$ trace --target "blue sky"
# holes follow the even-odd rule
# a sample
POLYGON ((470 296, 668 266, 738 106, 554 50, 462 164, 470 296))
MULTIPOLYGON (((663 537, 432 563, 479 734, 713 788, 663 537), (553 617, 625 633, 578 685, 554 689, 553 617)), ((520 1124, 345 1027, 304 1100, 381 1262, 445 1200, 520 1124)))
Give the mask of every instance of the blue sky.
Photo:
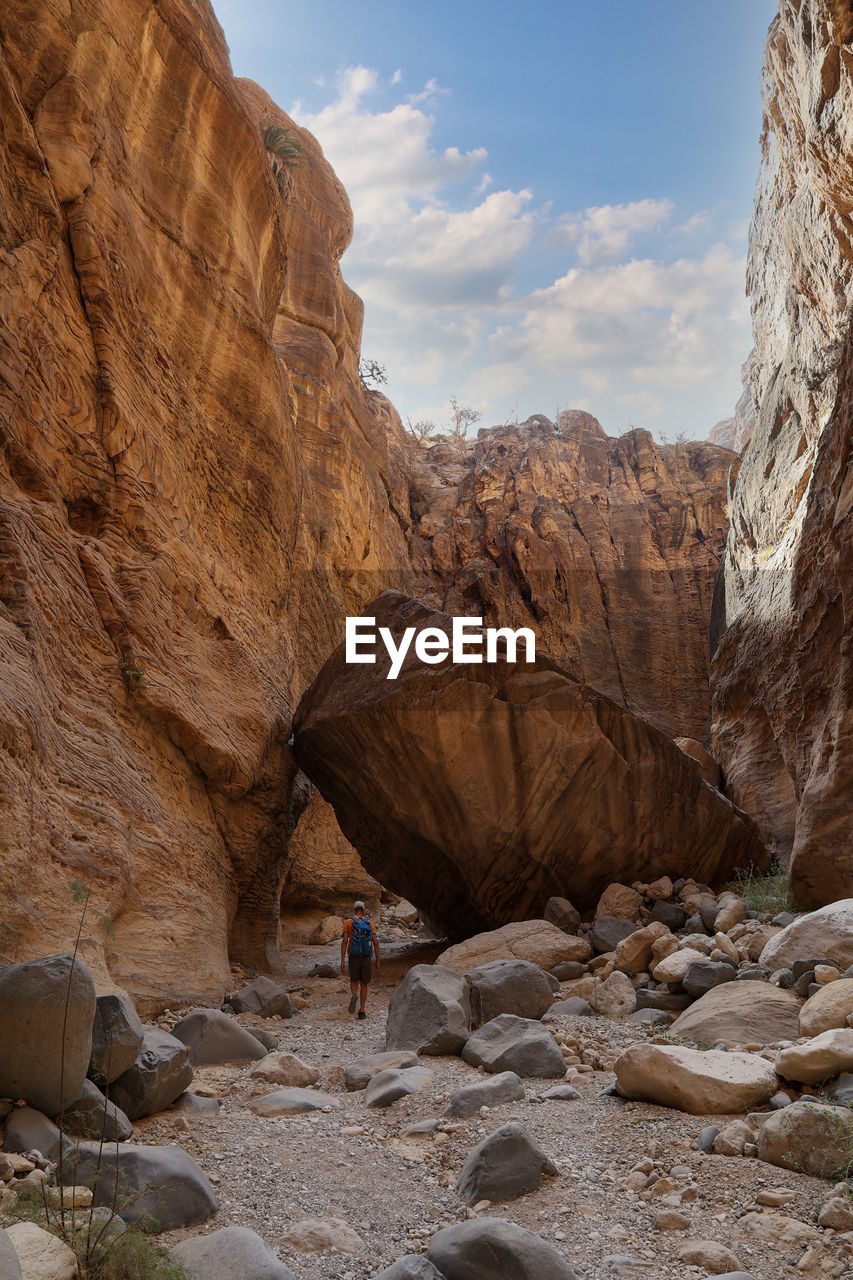
POLYGON ((730 414, 740 393, 740 365, 752 345, 743 276, 746 241, 759 157, 761 57, 767 29, 778 0, 630 0, 507 3, 503 0, 321 0, 286 6, 275 0, 214 0, 237 74, 252 77, 319 140, 349 192, 355 215, 355 237, 342 262, 345 278, 366 300, 363 352, 388 367, 388 392, 403 416, 446 424, 451 395, 483 413, 482 425, 575 407, 588 409, 614 435, 635 424, 661 434, 704 438, 715 421, 730 414))

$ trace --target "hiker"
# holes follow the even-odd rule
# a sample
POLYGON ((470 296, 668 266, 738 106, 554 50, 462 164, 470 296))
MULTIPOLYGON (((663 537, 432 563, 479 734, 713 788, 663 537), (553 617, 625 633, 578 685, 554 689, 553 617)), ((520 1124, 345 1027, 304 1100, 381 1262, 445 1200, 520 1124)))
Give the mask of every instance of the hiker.
POLYGON ((375 955, 376 969, 380 969, 379 947, 376 932, 372 922, 366 914, 364 901, 354 902, 353 916, 345 920, 341 944, 341 972, 346 973, 344 958, 348 958, 351 995, 348 1011, 354 1013, 360 998, 359 1019, 366 1019, 365 1005, 368 985, 371 979, 372 951, 375 955))

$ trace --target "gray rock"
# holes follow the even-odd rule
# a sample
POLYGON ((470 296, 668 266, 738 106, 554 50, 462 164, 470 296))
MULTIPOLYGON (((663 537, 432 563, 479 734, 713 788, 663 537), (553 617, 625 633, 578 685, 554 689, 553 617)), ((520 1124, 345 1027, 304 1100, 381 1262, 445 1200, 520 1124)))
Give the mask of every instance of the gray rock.
POLYGON ((336 979, 340 976, 339 970, 329 963, 320 963, 314 965, 308 974, 308 977, 318 977, 326 979, 336 979))
POLYGON ((714 1144, 716 1139, 720 1132, 720 1127, 711 1125, 703 1128, 698 1135, 696 1140, 698 1149, 706 1154, 714 1154, 714 1144))
POLYGON ((589 1003, 581 997, 569 997, 555 1002, 544 1016, 543 1021, 549 1022, 559 1017, 592 1017, 594 1012, 589 1003))
POLYGON ((229 1001, 235 1013, 253 1013, 263 1017, 281 1016, 288 1019, 292 1016, 293 1010, 288 994, 269 977, 260 976, 249 985, 231 996, 229 1001))
POLYGON ((231 1018, 217 1009, 195 1008, 180 1019, 173 1029, 173 1035, 190 1049, 189 1058, 192 1065, 208 1065, 252 1061, 265 1057, 268 1051, 259 1041, 231 1018))
POLYGON ((445 1280, 431 1262, 423 1255, 409 1254, 395 1262, 376 1276, 373 1280, 445 1280))
POLYGON ((795 983, 799 982, 803 977, 809 976, 810 982, 814 977, 814 972, 817 965, 826 963, 825 959, 821 957, 815 957, 809 959, 795 960, 791 967, 793 978, 795 983))
POLYGON ((65 954, 0 968, 0 1097, 23 1099, 46 1114, 54 1115, 59 1111, 61 1095, 71 1099, 80 1095, 90 1060, 92 1027, 95 1010, 95 989, 89 970, 81 960, 72 961, 72 955, 65 954), (64 1087, 61 1078, 63 1020, 65 1024, 64 1087), (66 998, 68 1002, 68 1013, 65 1019, 66 998))
POLYGON ((298 1114, 322 1110, 326 1107, 339 1107, 339 1101, 330 1095, 311 1089, 296 1087, 286 1087, 275 1091, 252 1100, 248 1105, 249 1110, 260 1116, 269 1117, 298 1114))
POLYGON ((846 1172, 853 1147, 853 1113, 846 1107, 826 1103, 814 1098, 802 1098, 787 1107, 771 1113, 761 1128, 758 1137, 758 1155, 760 1159, 777 1166, 822 1178, 831 1178, 840 1172, 846 1172))
POLYGON ((686 913, 681 906, 663 901, 657 901, 649 914, 647 923, 657 922, 664 923, 673 933, 683 929, 687 918, 686 913))
POLYGON ((693 999, 689 994, 677 994, 667 989, 638 988, 636 992, 637 1010, 645 1009, 676 1013, 681 1012, 691 1004, 693 999))
POLYGON ((91 1054, 89 1074, 99 1087, 113 1082, 133 1065, 142 1047, 144 1027, 129 996, 123 992, 115 992, 97 997, 92 1031, 91 1054))
POLYGON ((187 1089, 193 1078, 193 1071, 189 1061, 186 1046, 172 1035, 157 1028, 146 1028, 140 1053, 133 1067, 116 1080, 110 1088, 110 1099, 133 1121, 165 1109, 182 1093, 187 1089))
POLYGON ((411 1067, 407 1068, 392 1068, 378 1073, 372 1077, 365 1089, 365 1105, 374 1108, 384 1108, 401 1098, 420 1091, 433 1079, 434 1073, 422 1067, 411 1067))
POLYGON ((717 1280, 758 1280, 753 1273, 749 1273, 742 1271, 737 1271, 733 1272, 726 1272, 718 1275, 717 1280))
POLYGON ((559 1085, 553 1087, 542 1094, 543 1101, 574 1101, 579 1099, 581 1095, 578 1091, 569 1085, 559 1085))
POLYGON ((461 1087, 452 1094, 444 1114, 448 1116, 463 1118, 476 1114, 481 1106, 494 1107, 511 1102, 523 1100, 525 1095, 524 1086, 519 1076, 513 1072, 506 1071, 487 1079, 479 1080, 461 1087))
POLYGON ((554 966, 550 972, 560 982, 566 982, 580 979, 586 971, 586 966, 582 963, 578 961, 563 961, 554 966))
POLYGON ((12 1242, 5 1229, 0 1226, 0 1280, 23 1280, 21 1267, 17 1253, 12 1242))
POLYGON ((407 1049, 427 1055, 454 1054, 460 1051, 470 1035, 470 1003, 467 983, 461 975, 443 966, 422 964, 413 966, 391 996, 386 1026, 386 1049, 407 1049))
POLYGON ((651 1008, 643 1008, 637 1010, 630 1015, 632 1021, 640 1024, 649 1026, 668 1025, 672 1019, 672 1015, 663 1010, 651 1008))
POLYGON ((701 956, 688 967, 681 984, 687 993, 697 998, 705 994, 714 987, 733 980, 736 976, 737 971, 733 966, 720 962, 716 962, 701 956))
POLYGON ((595 921, 588 935, 588 940, 596 953, 601 954, 615 950, 619 942, 626 938, 636 931, 639 926, 634 922, 616 917, 602 916, 595 921))
POLYGON ((552 972, 542 969, 543 973, 553 995, 555 997, 560 994, 561 984, 559 979, 554 976, 552 972))
POLYGON ((778 1091, 777 1093, 773 1094, 769 1100, 769 1106, 774 1110, 779 1110, 792 1104, 792 1098, 787 1094, 782 1091, 778 1091))
POLYGON ((444 1228, 431 1238, 428 1256, 446 1280, 530 1280, 576 1280, 575 1273, 558 1253, 542 1239, 524 1228, 497 1218, 478 1217, 444 1228))
POLYGON ((697 911, 686 920, 683 928, 685 934, 698 934, 709 935, 709 930, 706 928, 700 913, 697 911))
POLYGON ((279 1039, 272 1033, 262 1028, 245 1026, 244 1029, 257 1040, 264 1048, 268 1052, 275 1052, 279 1047, 279 1039))
POLYGON ((350 1064, 345 1073, 345 1086, 348 1091, 359 1091, 365 1089, 374 1076, 389 1069, 415 1067, 419 1065, 417 1054, 407 1050, 400 1050, 368 1055, 350 1064))
POLYGON ((547 901, 543 914, 543 919, 555 925, 564 932, 570 934, 577 934, 581 919, 580 913, 576 910, 569 900, 562 897, 552 897, 547 901))
POLYGON ((557 1176, 557 1167, 539 1144, 520 1123, 511 1122, 494 1131, 475 1147, 466 1160, 460 1173, 457 1186, 460 1194, 472 1205, 485 1198, 495 1202, 513 1199, 539 1188, 544 1176, 557 1176))
MULTIPOLYGON (((38 1110, 27 1106, 14 1109, 6 1125, 3 1142, 3 1149, 8 1152, 23 1153, 29 1151, 38 1151, 45 1159, 54 1160, 59 1152, 60 1131, 55 1123, 38 1110)), ((73 1147, 70 1139, 66 1139, 64 1152, 68 1153, 73 1147)))
POLYGON ((509 1014, 503 1014, 487 1023, 470 1037, 462 1052, 463 1059, 475 1066, 482 1065, 488 1073, 513 1071, 521 1077, 548 1078, 565 1076, 565 1066, 562 1054, 553 1037, 541 1023, 519 1018, 509 1014))
POLYGON ((127 1116, 112 1101, 107 1099, 91 1080, 85 1080, 80 1098, 63 1110, 63 1129, 69 1136, 100 1141, 102 1137, 107 1142, 124 1141, 131 1137, 133 1127, 127 1116))
POLYGON ((853 1105, 853 1073, 844 1072, 823 1091, 832 1101, 848 1106, 853 1105))
POLYGON ((809 995, 813 993, 809 990, 815 981, 815 975, 814 968, 800 974, 799 976, 795 975, 792 988, 796 995, 803 999, 808 999, 809 995))
POLYGON ((736 976, 736 980, 741 981, 759 981, 768 982, 771 975, 769 970, 757 968, 739 971, 736 976))
POLYGON ((169 1110, 191 1115, 217 1115, 220 1109, 220 1103, 214 1098, 206 1097, 190 1092, 185 1092, 170 1106, 169 1110))
POLYGON ((479 1026, 504 1013, 535 1019, 540 1018, 554 1002, 554 995, 546 974, 539 966, 528 961, 514 958, 496 960, 474 968, 465 974, 470 987, 471 1026, 479 1026))
POLYGON ((170 1252, 186 1269, 192 1280, 295 1280, 293 1274, 275 1255, 262 1238, 253 1231, 244 1227, 230 1226, 214 1232, 180 1241, 170 1252))
POLYGON ((217 1210, 217 1202, 212 1186, 202 1171, 186 1152, 176 1146, 147 1146, 132 1144, 112 1144, 102 1147, 99 1143, 83 1141, 78 1143, 64 1167, 64 1183, 69 1186, 74 1182, 92 1187, 94 1206, 111 1206, 116 1192, 116 1172, 118 1172, 117 1213, 127 1223, 143 1221, 155 1231, 169 1231, 207 1221, 217 1210))

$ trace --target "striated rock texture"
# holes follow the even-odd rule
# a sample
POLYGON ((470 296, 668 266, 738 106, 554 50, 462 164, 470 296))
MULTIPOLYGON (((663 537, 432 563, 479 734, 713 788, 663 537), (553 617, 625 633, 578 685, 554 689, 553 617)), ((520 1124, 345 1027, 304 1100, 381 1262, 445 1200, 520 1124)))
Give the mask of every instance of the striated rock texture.
POLYGON ((595 418, 581 411, 566 411, 555 425, 541 415, 522 424, 480 432, 476 442, 442 441, 412 456, 413 563, 434 583, 427 600, 453 614, 483 615, 488 625, 531 626, 552 657, 570 673, 673 736, 704 737, 709 720, 707 643, 714 578, 725 544, 727 487, 736 459, 729 450, 698 441, 659 446, 644 429, 609 439, 595 418))
POLYGON ((851 805, 853 713, 851 546, 853 353, 850 337, 853 257, 853 11, 840 0, 807 0, 783 7, 770 29, 765 55, 763 159, 752 233, 749 268, 756 348, 753 378, 759 417, 737 481, 725 558, 717 595, 713 672, 713 745, 734 801, 753 815, 777 853, 791 857, 794 888, 803 905, 814 906, 853 894, 853 809, 851 805))
POLYGON ((56 0, 22 0, 0 11, 0 898, 0 955, 14 960, 59 949, 80 917, 69 886, 75 876, 91 886, 83 948, 94 970, 145 999, 216 1000, 229 984, 228 949, 248 963, 273 963, 287 840, 307 797, 288 799, 296 769, 287 745, 294 694, 306 682, 294 641, 298 633, 310 674, 340 634, 340 616, 376 591, 376 573, 406 562, 407 489, 401 468, 403 433, 387 403, 362 391, 357 372, 362 304, 342 281, 337 262, 352 233, 348 199, 311 136, 295 128, 256 86, 233 79, 222 34, 206 0, 69 5, 56 0), (293 128, 303 152, 279 189, 260 133, 268 122, 293 128))
POLYGON ((736 405, 733 417, 718 422, 712 429, 709 435, 710 442, 742 454, 752 436, 756 426, 755 409, 751 379, 757 371, 754 350, 742 368, 742 378, 743 392, 736 405))
MULTIPOLYGON (((301 766, 335 807, 341 826, 376 879, 420 905, 431 918, 457 936, 531 917, 540 917, 549 897, 562 893, 580 907, 593 905, 611 881, 653 880, 681 866, 689 849, 691 871, 705 882, 720 881, 738 865, 763 862, 763 848, 750 821, 703 780, 698 765, 661 732, 570 676, 538 653, 535 662, 423 665, 411 648, 396 680, 387 679, 390 664, 384 650, 374 665, 347 664, 340 645, 302 699, 294 721, 294 749, 301 766)), ((370 604, 370 614, 398 640, 406 627, 437 627, 450 634, 451 618, 391 590, 370 604)))

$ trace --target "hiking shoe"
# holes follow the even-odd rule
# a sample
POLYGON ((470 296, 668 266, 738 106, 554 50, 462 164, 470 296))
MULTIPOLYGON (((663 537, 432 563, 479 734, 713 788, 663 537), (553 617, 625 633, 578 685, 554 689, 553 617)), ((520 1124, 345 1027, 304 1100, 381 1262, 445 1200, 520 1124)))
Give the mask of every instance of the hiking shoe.
POLYGON ((366 1014, 365 1010, 360 1010, 358 1013, 358 1019, 366 1019, 366 1014))
POLYGON ((357 995, 353 994, 351 997, 348 1008, 348 1011, 350 1014, 355 1013, 357 1006, 357 995))

